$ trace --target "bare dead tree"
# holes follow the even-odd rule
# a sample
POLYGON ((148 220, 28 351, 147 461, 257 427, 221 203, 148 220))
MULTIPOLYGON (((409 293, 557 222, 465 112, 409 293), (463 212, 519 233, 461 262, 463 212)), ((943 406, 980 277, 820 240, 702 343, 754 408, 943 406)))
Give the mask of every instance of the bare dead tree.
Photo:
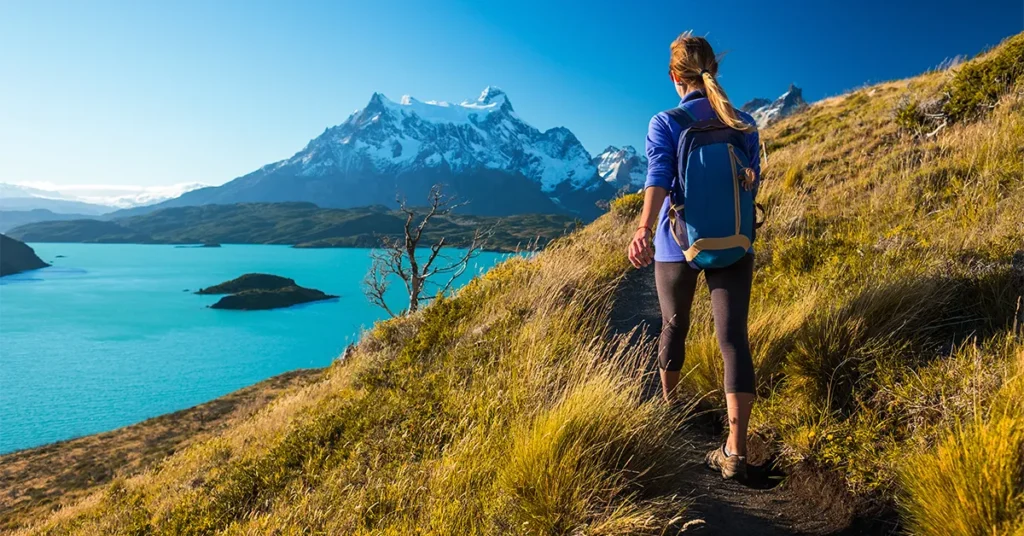
POLYGON ((402 213, 406 216, 403 237, 383 236, 380 247, 371 252, 372 265, 364 281, 364 292, 370 302, 382 308, 392 317, 417 311, 422 303, 449 292, 457 278, 465 272, 471 260, 479 254, 486 240, 492 233, 491 229, 476 228, 468 244, 450 244, 445 236, 423 249, 429 250, 423 263, 417 258, 425 232, 433 219, 446 217, 465 203, 457 203, 453 197, 445 196, 440 185, 435 185, 431 189, 428 199, 428 206, 419 210, 408 206, 403 198, 396 198, 402 213), (409 300, 408 308, 397 313, 388 303, 385 296, 395 275, 403 281, 409 300), (458 246, 466 247, 466 251, 453 260, 442 255, 442 249, 458 246), (437 290, 431 293, 427 283, 433 283, 437 290), (436 279, 448 278, 443 284, 435 283, 436 279))

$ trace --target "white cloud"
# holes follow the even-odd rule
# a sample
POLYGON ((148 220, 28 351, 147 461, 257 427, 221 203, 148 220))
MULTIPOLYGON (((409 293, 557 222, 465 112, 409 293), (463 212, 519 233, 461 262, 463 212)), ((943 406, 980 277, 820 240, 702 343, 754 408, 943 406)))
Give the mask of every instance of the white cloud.
POLYGON ((41 192, 33 192, 33 196, 67 200, 79 201, 122 208, 126 208, 156 203, 179 196, 186 192, 208 185, 197 183, 184 183, 156 186, 125 185, 89 184, 58 184, 47 182, 12 182, 13 185, 31 188, 41 192))

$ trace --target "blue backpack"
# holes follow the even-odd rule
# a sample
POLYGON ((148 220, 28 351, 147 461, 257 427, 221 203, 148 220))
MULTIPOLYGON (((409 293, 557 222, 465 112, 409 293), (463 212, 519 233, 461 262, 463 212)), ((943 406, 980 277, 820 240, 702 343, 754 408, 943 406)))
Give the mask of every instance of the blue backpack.
POLYGON ((690 266, 697 269, 722 268, 734 264, 745 256, 755 239, 756 220, 754 192, 743 187, 744 180, 753 180, 753 170, 749 169, 750 158, 746 151, 745 133, 727 126, 717 118, 697 122, 683 107, 666 112, 682 129, 677 149, 678 170, 670 192, 670 230, 690 266))

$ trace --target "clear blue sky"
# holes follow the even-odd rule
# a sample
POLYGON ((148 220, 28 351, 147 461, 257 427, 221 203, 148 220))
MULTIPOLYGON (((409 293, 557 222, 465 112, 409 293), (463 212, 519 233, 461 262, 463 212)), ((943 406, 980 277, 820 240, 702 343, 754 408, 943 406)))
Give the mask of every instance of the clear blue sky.
POLYGON ((677 102, 666 74, 669 42, 683 29, 706 35, 718 51, 727 51, 720 80, 737 105, 755 96, 775 97, 794 81, 811 101, 868 83, 914 75, 958 54, 972 55, 1024 29, 1024 1, 809 1, 527 1, 341 2, 231 0, 142 2, 0 0, 0 182, 46 181, 61 184, 155 185, 188 182, 219 184, 294 153, 327 127, 341 122, 377 90, 396 100, 405 93, 424 99, 457 101, 476 96, 486 84, 503 87, 520 116, 540 128, 568 126, 592 153, 611 145, 642 145, 649 116, 677 102))

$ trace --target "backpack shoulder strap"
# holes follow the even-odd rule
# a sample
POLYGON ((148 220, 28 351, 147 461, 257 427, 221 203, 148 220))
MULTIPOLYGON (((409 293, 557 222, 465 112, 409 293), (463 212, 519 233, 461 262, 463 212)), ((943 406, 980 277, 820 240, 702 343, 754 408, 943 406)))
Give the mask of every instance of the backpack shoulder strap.
POLYGON ((683 142, 689 128, 692 124, 696 122, 696 118, 687 110, 680 106, 662 112, 681 129, 680 136, 677 142, 676 150, 677 162, 677 168, 672 186, 669 190, 669 196, 673 205, 677 204, 675 191, 682 188, 682 178, 679 172, 679 158, 681 158, 680 152, 683 146, 683 142))
POLYGON ((680 107, 676 107, 665 111, 664 113, 683 130, 686 130, 689 125, 695 122, 695 118, 684 108, 680 107))

